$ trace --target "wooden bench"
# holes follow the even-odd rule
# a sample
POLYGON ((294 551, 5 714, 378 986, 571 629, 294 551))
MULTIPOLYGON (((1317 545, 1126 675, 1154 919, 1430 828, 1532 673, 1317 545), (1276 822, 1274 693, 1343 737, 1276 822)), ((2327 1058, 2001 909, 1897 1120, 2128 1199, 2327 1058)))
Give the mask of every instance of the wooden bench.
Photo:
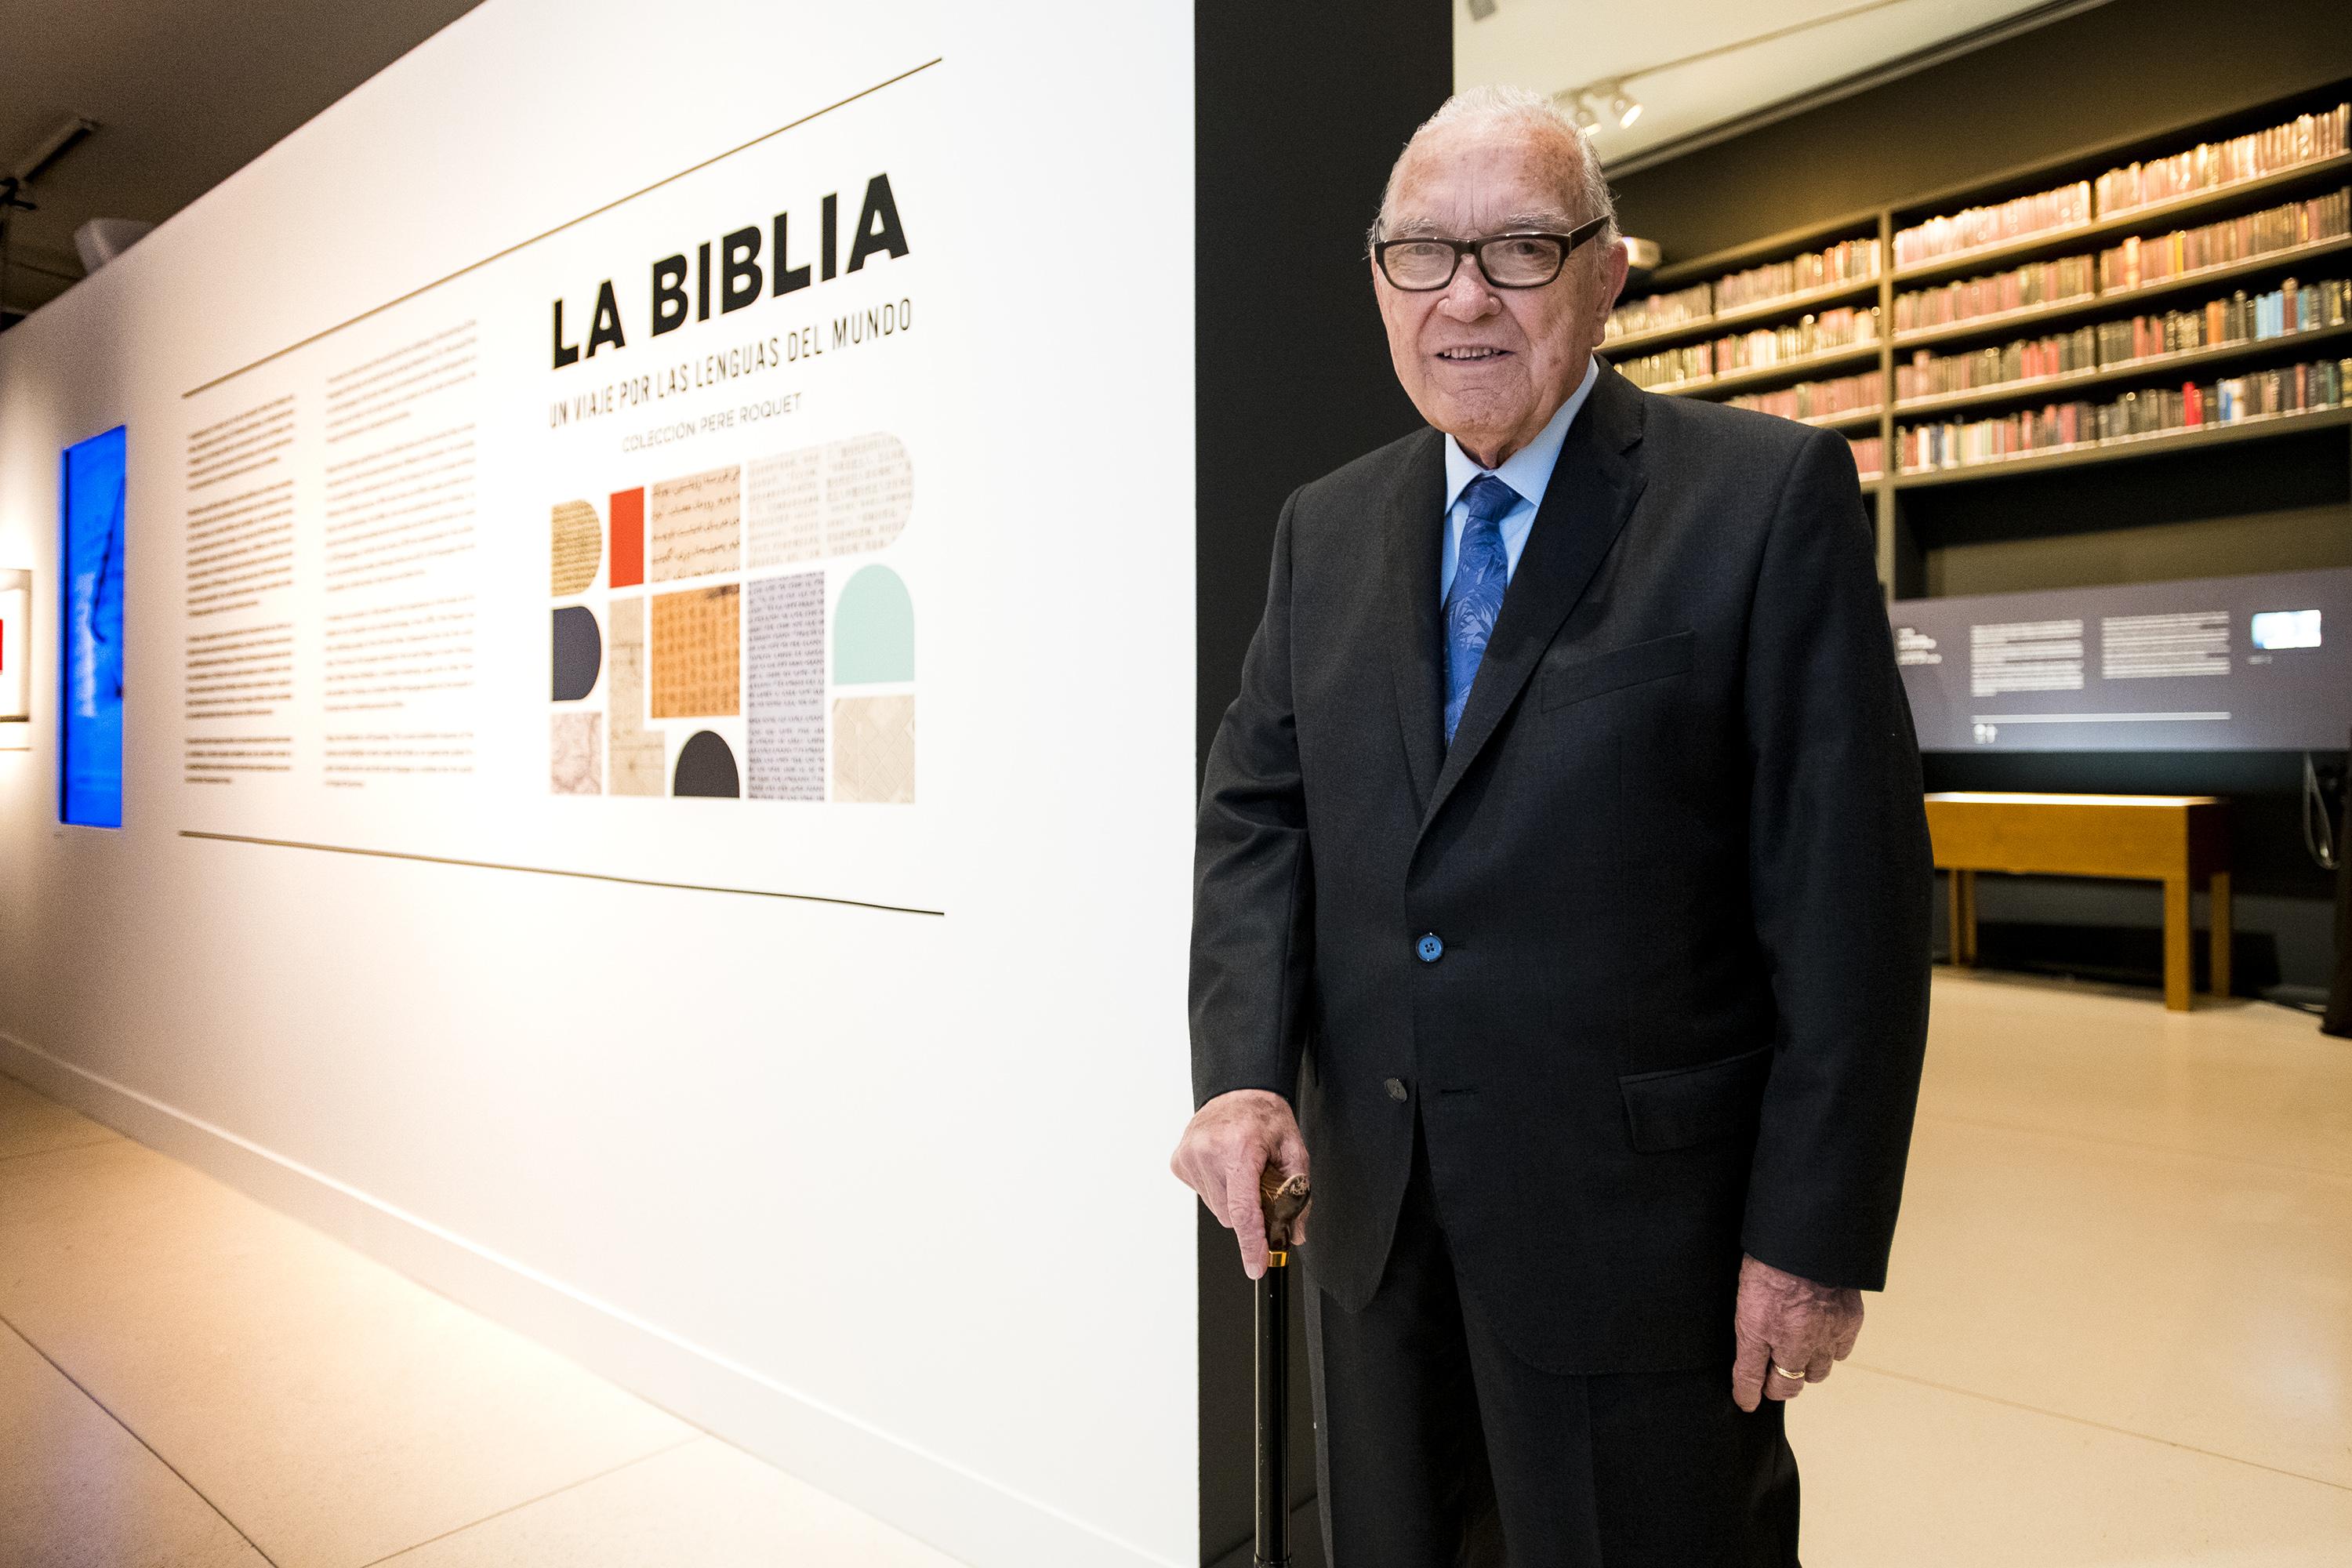
POLYGON ((1980 871, 2157 880, 2164 887, 2164 987, 2167 1008, 2187 1011, 2191 1005, 2191 890, 2201 886, 2209 890, 2210 990, 2226 997, 2231 983, 2231 929, 2226 800, 2210 796, 1948 793, 1925 796, 1937 868, 1948 871, 1952 958, 1955 965, 1973 965, 1977 955, 1975 876, 1980 871))

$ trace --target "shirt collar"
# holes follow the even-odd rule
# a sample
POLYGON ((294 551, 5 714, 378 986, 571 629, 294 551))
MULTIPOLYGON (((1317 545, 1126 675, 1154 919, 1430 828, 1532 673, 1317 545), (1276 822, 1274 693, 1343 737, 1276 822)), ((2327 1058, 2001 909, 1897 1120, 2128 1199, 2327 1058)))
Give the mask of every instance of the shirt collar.
MULTIPOLYGON (((1569 428, 1598 380, 1598 358, 1591 358, 1582 380, 1535 438, 1492 472, 1528 503, 1539 509, 1569 428)), ((1449 511, 1470 483, 1488 471, 1478 465, 1449 433, 1445 439, 1446 505, 1449 511)))

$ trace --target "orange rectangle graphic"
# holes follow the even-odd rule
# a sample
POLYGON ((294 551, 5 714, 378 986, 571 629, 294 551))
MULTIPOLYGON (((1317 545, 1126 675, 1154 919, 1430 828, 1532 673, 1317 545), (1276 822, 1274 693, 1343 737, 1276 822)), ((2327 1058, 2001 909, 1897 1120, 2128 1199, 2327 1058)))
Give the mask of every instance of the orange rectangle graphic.
POLYGON ((610 498, 611 568, 609 587, 617 588, 638 585, 644 582, 645 516, 645 490, 641 488, 613 493, 610 498))
POLYGON ((651 618, 651 718, 657 719, 732 716, 740 713, 740 587, 732 585, 667 594, 653 598, 651 618))

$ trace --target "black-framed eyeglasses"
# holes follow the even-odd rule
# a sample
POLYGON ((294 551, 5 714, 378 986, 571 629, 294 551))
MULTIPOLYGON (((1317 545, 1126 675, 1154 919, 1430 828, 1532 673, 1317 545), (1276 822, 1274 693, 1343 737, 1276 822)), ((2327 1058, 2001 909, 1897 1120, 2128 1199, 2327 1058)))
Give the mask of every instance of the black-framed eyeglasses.
POLYGON ((1500 289, 1532 289, 1549 285, 1560 274, 1570 255, 1606 226, 1606 216, 1589 221, 1566 233, 1513 232, 1468 241, 1423 237, 1377 241, 1372 247, 1377 265, 1391 285, 1406 291, 1434 291, 1449 287, 1464 257, 1473 257, 1488 284, 1500 289))

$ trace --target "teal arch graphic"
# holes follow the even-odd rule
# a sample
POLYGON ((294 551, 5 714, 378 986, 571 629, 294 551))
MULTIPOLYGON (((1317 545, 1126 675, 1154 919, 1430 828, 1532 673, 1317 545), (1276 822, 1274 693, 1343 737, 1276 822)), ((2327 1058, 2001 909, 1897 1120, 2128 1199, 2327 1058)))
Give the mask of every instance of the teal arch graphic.
POLYGON ((913 612, 910 595, 901 577, 887 566, 870 565, 856 572, 843 588, 835 611, 834 679, 837 686, 912 681, 915 674, 913 612))

